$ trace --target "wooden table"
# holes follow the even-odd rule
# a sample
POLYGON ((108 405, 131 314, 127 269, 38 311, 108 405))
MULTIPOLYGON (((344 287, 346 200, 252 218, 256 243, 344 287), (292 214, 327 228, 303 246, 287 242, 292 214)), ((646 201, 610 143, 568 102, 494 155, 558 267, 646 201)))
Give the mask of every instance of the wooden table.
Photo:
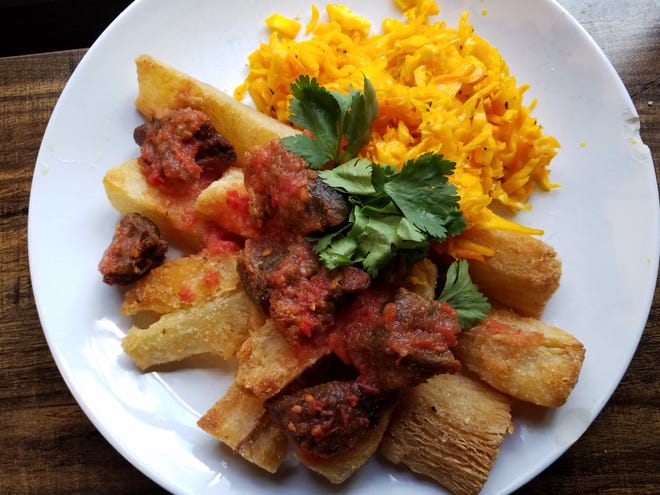
MULTIPOLYGON (((32 293, 28 266, 26 233, 31 176, 42 135, 58 95, 83 54, 84 49, 0 59, 0 250, 2 313, 0 326, 0 493, 162 493, 161 489, 122 458, 102 437, 84 415, 69 392, 52 359, 41 329, 32 293)), ((660 296, 657 290, 643 338, 631 365, 616 392, 603 411, 584 435, 564 456, 517 493, 524 494, 595 493, 602 494, 660 494, 660 388, 655 360, 660 350, 660 296)), ((660 105, 660 21, 658 0, 602 0, 598 2, 561 1, 587 29, 606 53, 623 79, 640 114, 642 139, 652 148, 657 175, 660 162, 660 120, 657 109, 660 105)))

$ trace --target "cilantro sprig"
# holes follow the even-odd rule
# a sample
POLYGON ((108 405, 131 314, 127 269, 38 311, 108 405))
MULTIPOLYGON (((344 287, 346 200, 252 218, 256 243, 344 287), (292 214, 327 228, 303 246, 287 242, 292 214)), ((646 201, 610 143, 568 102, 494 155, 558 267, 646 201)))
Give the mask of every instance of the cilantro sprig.
POLYGON ((295 124, 308 130, 310 134, 305 133, 281 139, 284 146, 307 161, 312 169, 320 169, 319 176, 325 183, 347 195, 352 208, 347 224, 318 236, 315 248, 321 260, 331 269, 347 265, 359 266, 374 279, 388 264, 401 257, 411 264, 427 256, 431 240, 442 241, 461 232, 466 224, 459 207, 456 188, 448 180, 456 165, 439 154, 427 153, 404 164, 400 171, 389 165, 379 165, 357 156, 370 138, 372 124, 379 110, 374 88, 365 76, 363 92, 350 88, 348 95, 321 88, 316 79, 301 75, 291 86, 290 120, 295 124))
POLYGON ((364 78, 364 91, 357 91, 350 87, 348 94, 328 90, 320 86, 316 80, 307 75, 302 75, 291 86, 293 97, 290 104, 290 119, 292 123, 308 130, 312 136, 304 133, 283 138, 282 143, 292 152, 297 154, 307 161, 311 168, 318 169, 329 163, 339 164, 355 157, 370 139, 371 125, 378 112, 375 90, 367 78, 364 78))
POLYGON ((465 226, 465 221, 459 209, 455 186, 448 182, 447 177, 455 165, 437 154, 427 153, 417 159, 407 162, 400 172, 391 166, 376 164, 364 159, 354 159, 333 169, 320 171, 319 175, 324 182, 346 194, 353 208, 347 224, 338 230, 327 233, 318 239, 316 249, 322 261, 331 269, 346 265, 357 265, 375 278, 382 269, 397 257, 402 257, 412 264, 427 256, 431 239, 442 241, 450 235, 457 235, 465 226))
POLYGON ((467 260, 463 259, 451 263, 446 275, 446 283, 437 300, 446 302, 456 310, 459 324, 462 329, 470 328, 479 320, 485 319, 491 306, 486 297, 482 294, 477 286, 473 283, 469 274, 469 266, 467 260))

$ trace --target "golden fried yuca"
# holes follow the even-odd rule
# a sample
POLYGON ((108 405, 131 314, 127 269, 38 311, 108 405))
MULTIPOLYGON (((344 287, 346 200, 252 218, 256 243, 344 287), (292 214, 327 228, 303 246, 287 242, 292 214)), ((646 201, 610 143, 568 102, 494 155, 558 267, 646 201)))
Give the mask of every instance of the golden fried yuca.
POLYGON ((265 470, 274 473, 276 472, 286 456, 288 452, 288 440, 286 434, 279 428, 275 424, 270 415, 264 415, 253 430, 238 446, 235 450, 245 459, 265 470))
POLYGON ((393 463, 402 463, 413 471, 430 477, 457 495, 474 495, 479 493, 488 476, 497 455, 505 434, 512 431, 509 398, 485 384, 462 375, 441 374, 416 387, 401 391, 398 404, 380 446, 380 452, 393 463))
POLYGON ((252 331, 237 353, 238 367, 234 381, 223 397, 214 404, 198 422, 199 426, 237 452, 247 460, 269 471, 274 472, 285 456, 288 446, 285 435, 278 429, 265 414, 264 402, 280 391, 320 358, 326 351, 310 346, 294 350, 288 343, 275 329, 271 320, 267 320, 264 324, 252 331))
POLYGON ((181 214, 170 209, 171 201, 169 197, 156 188, 149 186, 142 172, 138 159, 134 158, 109 170, 105 175, 103 181, 106 195, 114 208, 124 215, 134 212, 137 212, 148 218, 157 225, 162 236, 172 242, 184 248, 195 252, 204 247, 204 231, 200 224, 190 225, 181 214))
POLYGON ((435 299, 436 286, 438 275, 438 268, 430 259, 425 258, 414 265, 404 281, 404 287, 413 292, 426 299, 435 299))
POLYGON ((259 309, 241 289, 219 295, 217 298, 192 307, 171 312, 164 315, 157 321, 144 329, 133 326, 121 342, 124 350, 143 371, 157 365, 179 361, 188 357, 204 353, 213 353, 224 359, 232 357, 254 329, 259 327, 266 318, 259 309))
POLYGON ((189 307, 211 300, 224 292, 236 289, 240 283, 237 268, 237 252, 218 253, 203 251, 197 254, 167 260, 160 266, 152 270, 125 293, 121 309, 122 315, 134 315, 142 311, 149 311, 159 314, 163 314, 189 307))
POLYGON ((246 151, 256 145, 264 144, 270 140, 297 133, 294 129, 280 122, 237 100, 216 88, 198 80, 148 55, 141 55, 136 60, 139 94, 135 103, 139 111, 148 118, 159 118, 165 110, 189 107, 206 113, 218 132, 232 144, 236 152, 240 164, 246 151))
MULTIPOLYGON (((232 448, 247 460, 273 473, 281 462, 286 452, 286 443, 281 430, 274 431, 274 426, 264 414, 263 403, 290 383, 325 354, 326 350, 320 347, 302 347, 294 350, 288 343, 273 327, 272 321, 268 320, 261 328, 251 334, 241 347, 237 355, 239 364, 234 382, 223 398, 216 402, 198 422, 199 426, 232 448)), ((378 425, 352 450, 328 460, 312 460, 301 457, 302 462, 334 483, 339 483, 345 480, 369 458, 377 448, 391 415, 391 408, 385 410, 378 425)))
POLYGON ((458 336, 458 344, 453 350, 465 367, 477 374, 486 382, 498 390, 518 399, 549 407, 555 407, 564 404, 578 379, 585 353, 583 345, 573 336, 558 328, 547 325, 533 318, 520 316, 510 310, 492 310, 486 319, 458 336))
POLYGON ((472 280, 488 298, 492 302, 513 310, 525 316, 540 317, 548 301, 559 285, 561 274, 561 261, 552 247, 539 239, 523 234, 501 230, 483 229, 470 229, 461 234, 466 239, 491 249, 494 253, 483 261, 471 260, 469 269, 472 280))
POLYGON ((250 434, 257 426, 265 412, 264 405, 264 399, 237 384, 233 383, 219 400, 215 402, 197 422, 198 426, 208 433, 215 437, 232 449, 236 449, 250 434))
POLYGON ((327 351, 324 347, 311 344, 302 344, 294 348, 281 333, 276 330, 272 320, 267 320, 265 324, 251 333, 250 337, 243 344, 237 354, 238 366, 235 377, 235 382, 258 396, 268 398, 276 394, 324 355, 327 351))
POLYGON ((247 238, 255 237, 257 230, 255 226, 250 220, 248 202, 248 194, 245 187, 243 171, 238 167, 230 167, 221 178, 215 181, 199 194, 196 200, 195 207, 196 211, 205 217, 213 221, 228 231, 247 238))
POLYGON ((216 438, 250 462, 270 472, 276 472, 288 451, 288 440, 283 432, 276 427, 270 416, 266 414, 263 405, 266 399, 259 397, 234 382, 223 395, 197 422, 199 427, 216 438))

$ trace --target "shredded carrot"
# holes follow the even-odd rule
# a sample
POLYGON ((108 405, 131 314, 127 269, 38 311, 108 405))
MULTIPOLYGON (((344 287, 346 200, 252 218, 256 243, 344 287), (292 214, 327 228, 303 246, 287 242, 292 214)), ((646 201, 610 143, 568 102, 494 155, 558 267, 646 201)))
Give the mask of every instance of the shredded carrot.
POLYGON ((300 23, 295 20, 287 18, 279 14, 275 13, 268 17, 265 22, 270 29, 282 36, 286 38, 295 38, 301 27, 300 23))
POLYGON ((319 12, 318 8, 314 5, 312 5, 311 16, 311 18, 305 29, 305 34, 308 35, 312 33, 318 22, 319 16, 319 12))
MULTIPOLYGON (((525 227, 497 216, 491 209, 495 201, 514 211, 530 209, 528 198, 536 189, 548 190, 556 186, 549 181, 549 165, 559 146, 557 139, 543 133, 542 127, 532 115, 536 100, 526 106, 522 98, 529 85, 518 85, 498 50, 477 34, 464 11, 456 28, 447 27, 446 22, 431 20, 440 11, 434 0, 394 0, 404 15, 404 20, 389 18, 382 21, 380 33, 372 33, 369 21, 344 6, 335 4, 327 6, 328 21, 324 24, 313 18, 311 35, 299 40, 282 37, 276 32, 249 56, 249 71, 243 85, 236 89, 235 96, 240 99, 248 91, 259 110, 288 123, 288 104, 291 96, 290 85, 298 76, 305 74, 315 77, 322 86, 335 91, 347 91, 348 87, 362 88, 363 73, 375 87, 379 104, 379 114, 374 124, 370 143, 363 150, 363 156, 375 162, 399 166, 427 151, 440 153, 457 164, 452 178, 461 198, 460 205, 469 227, 503 228, 529 234, 542 234, 540 230, 525 227)), ((471 250, 474 256, 483 256, 472 246, 462 246, 456 241, 453 255, 471 250)))

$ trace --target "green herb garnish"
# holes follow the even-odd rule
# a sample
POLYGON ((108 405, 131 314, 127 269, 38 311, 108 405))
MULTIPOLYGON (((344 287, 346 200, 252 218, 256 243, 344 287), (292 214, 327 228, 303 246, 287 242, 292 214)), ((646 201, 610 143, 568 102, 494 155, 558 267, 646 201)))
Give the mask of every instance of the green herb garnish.
POLYGON ((472 281, 469 274, 469 266, 467 260, 463 259, 451 264, 446 275, 446 282, 438 300, 446 302, 456 310, 459 324, 462 329, 470 328, 479 320, 485 319, 491 306, 486 297, 482 294, 477 286, 472 281))
POLYGON ((364 159, 354 159, 333 169, 320 171, 319 175, 325 183, 345 193, 353 207, 348 223, 338 230, 327 233, 319 239, 316 248, 322 261, 331 269, 346 265, 357 265, 375 278, 381 270, 398 256, 405 258, 410 264, 426 257, 431 239, 442 241, 449 235, 457 235, 465 226, 465 221, 460 211, 455 187, 447 181, 447 176, 453 170, 454 164, 435 154, 428 153, 415 160, 408 161, 400 172, 390 166, 380 166, 364 159))
POLYGON ((290 119, 292 123, 309 131, 311 136, 305 133, 283 138, 282 142, 287 149, 305 159, 313 169, 318 169, 329 163, 339 164, 356 157, 362 148, 366 145, 370 138, 372 123, 378 112, 375 90, 366 77, 364 79, 364 91, 357 91, 350 87, 348 94, 330 91, 320 86, 314 78, 304 75, 298 78, 291 86, 293 97, 290 104, 290 119))
POLYGON ((353 207, 348 222, 339 229, 327 232, 316 238, 316 249, 321 260, 331 269, 346 265, 358 266, 375 278, 384 267, 399 257, 412 264, 426 257, 431 240, 442 241, 461 232, 466 224, 459 207, 456 188, 448 180, 456 165, 438 154, 428 153, 406 163, 400 171, 389 165, 379 165, 357 157, 363 146, 369 141, 372 124, 378 110, 375 91, 368 79, 364 77, 364 92, 351 89, 348 94, 329 91, 319 86, 316 80, 307 76, 300 76, 292 85, 293 98, 290 105, 291 121, 309 131, 312 135, 302 134, 281 139, 284 146, 307 161, 311 168, 319 169, 331 163, 336 167, 320 171, 319 176, 325 183, 347 195, 353 207))

